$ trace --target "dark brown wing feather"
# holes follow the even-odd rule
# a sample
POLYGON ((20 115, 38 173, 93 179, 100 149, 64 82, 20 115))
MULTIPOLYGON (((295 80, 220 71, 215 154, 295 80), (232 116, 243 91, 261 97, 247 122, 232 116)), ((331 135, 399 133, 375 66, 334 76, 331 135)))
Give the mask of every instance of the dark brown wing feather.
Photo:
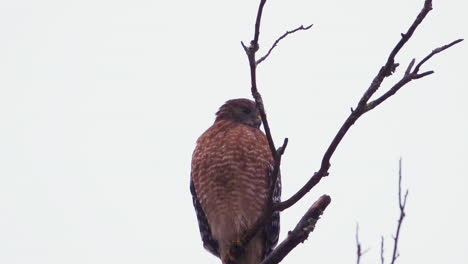
POLYGON ((198 222, 199 226, 200 233, 203 243, 204 248, 214 255, 219 257, 219 247, 217 241, 213 239, 210 227, 207 220, 206 216, 198 200, 195 190, 194 185, 192 179, 190 182, 190 189, 192 196, 193 204, 195 209, 198 222))

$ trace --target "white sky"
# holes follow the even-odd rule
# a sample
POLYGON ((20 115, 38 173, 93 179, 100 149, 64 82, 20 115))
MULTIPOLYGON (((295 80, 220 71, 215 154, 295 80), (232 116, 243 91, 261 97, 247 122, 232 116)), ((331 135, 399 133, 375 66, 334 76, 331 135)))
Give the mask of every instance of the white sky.
MULTIPOLYGON (((240 41, 250 41, 258 1, 110 1, 106 0, 64 1, 2 0, 0 4, 0 263, 61 263, 220 263, 202 248, 188 186, 191 154, 197 137, 212 124, 216 110, 227 99, 250 96, 248 66, 240 41)), ((436 70, 435 74, 408 85, 395 96, 357 122, 342 142, 332 160, 331 175, 298 204, 282 215, 282 238, 315 199, 325 193, 331 195, 332 202, 309 240, 297 248, 283 263, 355 263, 354 229, 356 221, 360 222, 363 247, 371 249, 361 263, 378 263, 380 235, 385 235, 388 247, 397 219, 397 165, 400 155, 404 160, 404 185, 410 189, 406 221, 403 227, 399 263, 468 263, 467 164, 468 148, 466 60, 468 53, 464 42, 429 61, 423 70, 436 70)), ((259 68, 259 86, 264 98, 277 145, 286 136, 291 139, 283 163, 284 198, 289 198, 319 167, 321 157, 333 136, 385 60, 391 49, 422 7, 423 0, 367 1, 340 1, 270 0, 265 9, 261 39, 262 52, 281 34, 301 24, 315 23, 310 31, 297 33, 285 40, 259 68)), ((413 57, 420 59, 436 47, 467 36, 466 1, 438 0, 429 16, 397 58, 402 65, 395 78, 385 81, 382 89, 387 88, 401 76, 403 69, 413 57)))

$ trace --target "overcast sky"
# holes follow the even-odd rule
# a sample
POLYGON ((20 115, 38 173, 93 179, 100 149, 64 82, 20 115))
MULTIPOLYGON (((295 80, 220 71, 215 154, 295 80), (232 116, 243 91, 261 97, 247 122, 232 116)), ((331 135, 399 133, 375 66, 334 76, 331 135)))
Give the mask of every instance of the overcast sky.
MULTIPOLYGON (((214 1, 106 0, 62 1, 2 0, 0 4, 0 264, 171 263, 220 263, 203 249, 189 190, 190 161, 196 138, 212 124, 217 108, 228 99, 250 96, 248 63, 239 41, 251 40, 258 1, 214 1)), ((361 263, 378 263, 380 236, 385 235, 387 255, 398 216, 397 197, 398 158, 403 157, 403 183, 410 191, 407 208, 407 217, 402 230, 399 263, 468 263, 468 182, 467 67, 468 51, 464 42, 433 58, 422 70, 435 70, 435 74, 409 84, 388 101, 364 116, 353 126, 333 156, 330 175, 293 208, 283 213, 281 239, 291 229, 309 206, 322 194, 330 194, 332 201, 308 241, 298 246, 282 263, 355 263, 354 224, 360 222, 362 247, 370 249, 361 263)), ((287 37, 258 69, 258 84, 264 98, 273 134, 278 145, 287 136, 290 141, 282 166, 284 199, 290 197, 317 170, 326 147, 386 59, 390 51, 421 9, 424 0, 286 1, 270 0, 265 7, 260 44, 262 54, 280 34, 301 24, 314 24, 311 30, 287 37)), ((468 35, 466 12, 468 4, 458 0, 434 0, 434 9, 397 57, 401 66, 393 77, 384 82, 381 93, 396 82, 411 58, 421 59, 434 48, 468 35)))

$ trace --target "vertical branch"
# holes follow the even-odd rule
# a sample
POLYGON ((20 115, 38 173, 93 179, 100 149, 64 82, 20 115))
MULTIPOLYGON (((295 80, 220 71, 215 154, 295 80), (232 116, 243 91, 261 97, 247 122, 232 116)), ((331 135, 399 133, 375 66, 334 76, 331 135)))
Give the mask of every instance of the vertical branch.
POLYGON ((257 67, 256 58, 256 53, 259 48, 259 41, 261 20, 264 6, 267 0, 260 0, 256 18, 254 34, 253 40, 250 43, 248 48, 242 41, 241 43, 248 58, 249 62, 250 71, 251 79, 251 93, 254 98, 260 113, 265 132, 267 137, 271 153, 273 157, 277 157, 277 152, 271 133, 264 107, 263 100, 261 95, 258 91, 256 79, 256 71, 257 67))
POLYGON ((356 223, 356 231, 355 235, 357 250, 356 255, 357 253, 357 258, 356 263, 359 264, 360 264, 360 259, 362 255, 361 249, 361 245, 359 239, 359 225, 360 224, 356 223))
POLYGON ((399 164, 399 171, 398 192, 398 199, 399 203, 400 215, 397 226, 396 233, 393 239, 394 241, 393 251, 392 256, 391 264, 394 264, 399 256, 398 248, 398 244, 399 240, 401 227, 406 214, 405 212, 405 208, 408 194, 408 190, 407 189, 403 197, 402 194, 402 189, 401 185, 402 175, 402 160, 400 157, 399 164))
POLYGON ((384 238, 385 237, 381 236, 380 252, 380 254, 381 264, 384 264, 384 238))
POLYGON ((359 225, 360 224, 356 223, 356 230, 355 237, 357 249, 356 253, 357 257, 356 263, 359 264, 360 264, 361 257, 368 252, 369 249, 364 249, 366 250, 362 251, 362 246, 359 240, 359 225))

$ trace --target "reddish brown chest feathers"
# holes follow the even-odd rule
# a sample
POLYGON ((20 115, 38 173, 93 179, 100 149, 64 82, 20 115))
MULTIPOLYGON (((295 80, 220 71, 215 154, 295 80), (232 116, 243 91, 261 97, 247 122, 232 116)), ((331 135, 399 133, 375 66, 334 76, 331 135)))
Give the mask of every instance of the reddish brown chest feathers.
POLYGON ((267 201, 268 191, 268 170, 272 160, 267 141, 263 133, 258 129, 230 121, 218 121, 199 138, 192 159, 192 178, 198 198, 204 210, 215 237, 225 232, 221 230, 227 225, 236 233, 245 230, 260 216, 267 201))

